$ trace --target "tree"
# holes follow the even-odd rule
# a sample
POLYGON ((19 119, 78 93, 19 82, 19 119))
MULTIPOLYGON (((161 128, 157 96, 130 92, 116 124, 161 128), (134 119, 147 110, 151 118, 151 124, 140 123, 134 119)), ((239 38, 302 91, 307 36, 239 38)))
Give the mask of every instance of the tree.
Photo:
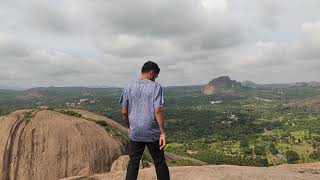
POLYGON ((245 154, 250 155, 252 154, 252 149, 249 147, 242 147, 241 149, 245 154))
POLYGON ((261 156, 266 155, 265 148, 262 146, 257 145, 257 147, 256 145, 254 151, 256 155, 260 155, 261 156))
POLYGON ((268 159, 264 157, 261 157, 256 159, 258 160, 260 165, 263 166, 268 166, 269 165, 268 160, 268 159))
POLYGON ((275 146, 274 143, 271 143, 269 146, 269 151, 273 154, 278 154, 278 150, 275 146))
POLYGON ((247 140, 244 140, 240 141, 240 146, 241 148, 248 147, 249 147, 248 141, 247 140))
POLYGON ((287 150, 289 151, 286 151, 287 162, 290 163, 296 163, 299 159, 300 161, 300 158, 297 152, 296 152, 292 150, 287 150))

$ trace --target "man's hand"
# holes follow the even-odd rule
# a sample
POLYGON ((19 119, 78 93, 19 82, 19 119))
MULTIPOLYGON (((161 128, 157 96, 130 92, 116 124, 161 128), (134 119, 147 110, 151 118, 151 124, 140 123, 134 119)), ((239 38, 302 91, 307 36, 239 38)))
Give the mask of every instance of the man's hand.
POLYGON ((128 137, 130 134, 130 128, 127 129, 128 133, 128 137))
POLYGON ((166 138, 164 134, 161 134, 159 140, 160 150, 163 150, 166 145, 166 138))

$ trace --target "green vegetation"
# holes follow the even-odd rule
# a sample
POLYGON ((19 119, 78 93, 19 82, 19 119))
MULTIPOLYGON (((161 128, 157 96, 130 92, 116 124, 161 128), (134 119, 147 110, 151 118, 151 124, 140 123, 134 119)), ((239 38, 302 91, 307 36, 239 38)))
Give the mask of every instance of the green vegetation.
POLYGON ((273 144, 275 143, 271 143, 269 146, 269 151, 274 155, 278 154, 279 152, 275 145, 273 144))
POLYGON ((115 128, 112 127, 105 122, 106 121, 100 120, 95 120, 88 118, 84 118, 91 121, 92 121, 102 127, 113 137, 117 139, 123 144, 127 144, 128 140, 129 141, 128 137, 119 130, 115 128))
POLYGON ((316 150, 312 152, 309 156, 310 158, 316 160, 320 161, 320 150, 316 150))
POLYGON ((129 140, 128 137, 119 130, 108 125, 105 121, 101 120, 95 120, 90 118, 84 117, 79 113, 71 110, 66 109, 68 110, 59 110, 58 112, 62 113, 67 115, 76 117, 91 121, 100 126, 104 128, 110 135, 118 140, 123 144, 127 144, 128 140, 129 140))
POLYGON ((60 110, 59 112, 67 115, 81 118, 83 116, 81 114, 71 110, 60 110))
POLYGON ((296 163, 300 158, 297 152, 296 152, 292 150, 287 150, 289 151, 286 151, 287 162, 290 163, 296 163))
POLYGON ((34 116, 34 114, 33 116, 34 111, 29 111, 24 113, 22 114, 24 114, 24 118, 23 118, 26 123, 29 123, 34 116))
MULTIPOLYGON (((309 99, 313 100, 320 95, 320 88, 292 86, 281 84, 276 85, 260 85, 255 88, 234 87, 236 88, 224 87, 218 94, 206 96, 201 94, 201 86, 164 87, 165 101, 164 111, 168 142, 166 150, 174 154, 194 158, 212 164, 230 164, 256 166, 266 166, 284 163, 296 163, 320 161, 320 111, 315 108, 307 108, 299 104, 308 104, 309 99), (210 101, 223 101, 219 104, 211 104, 210 101)), ((32 108, 43 105, 59 109, 68 108, 65 102, 74 102, 84 98, 97 100, 93 103, 76 104, 74 108, 82 108, 108 117, 122 124, 123 122, 120 112, 121 107, 118 102, 122 88, 52 88, 37 89, 44 96, 40 98, 20 98, 29 93, 25 91, 0 92, 0 115, 6 114, 17 109, 32 108)), ((103 121, 93 121, 122 142, 129 140, 126 136, 110 127, 103 121)), ((69 110, 65 110, 61 113, 90 120, 77 113, 69 110)), ((188 159, 184 162, 178 162, 175 164, 188 164, 188 159)))

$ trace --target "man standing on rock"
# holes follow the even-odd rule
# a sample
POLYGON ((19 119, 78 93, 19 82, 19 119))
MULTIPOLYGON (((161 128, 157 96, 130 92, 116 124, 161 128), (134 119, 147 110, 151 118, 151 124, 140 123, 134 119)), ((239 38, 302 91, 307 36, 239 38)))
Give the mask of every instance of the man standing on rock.
POLYGON ((147 61, 143 66, 141 70, 141 75, 138 80, 133 80, 124 88, 119 101, 122 105, 122 116, 128 128, 129 140, 130 138, 129 154, 130 158, 126 175, 126 180, 136 180, 138 174, 140 161, 146 145, 153 159, 158 180, 169 180, 170 178, 168 167, 165 160, 164 153, 164 148, 166 144, 166 135, 164 125, 164 118, 161 109, 163 106, 164 100, 162 86, 154 80, 158 77, 160 70, 157 64, 151 61, 147 61))

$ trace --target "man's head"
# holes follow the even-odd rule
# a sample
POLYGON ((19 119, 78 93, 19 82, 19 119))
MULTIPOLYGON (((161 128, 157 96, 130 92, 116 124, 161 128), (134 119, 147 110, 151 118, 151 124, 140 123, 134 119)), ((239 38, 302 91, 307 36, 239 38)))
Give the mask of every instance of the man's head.
POLYGON ((160 71, 160 69, 157 64, 151 61, 147 61, 149 62, 146 62, 143 66, 141 70, 141 72, 144 77, 149 79, 153 81, 157 78, 160 71))

